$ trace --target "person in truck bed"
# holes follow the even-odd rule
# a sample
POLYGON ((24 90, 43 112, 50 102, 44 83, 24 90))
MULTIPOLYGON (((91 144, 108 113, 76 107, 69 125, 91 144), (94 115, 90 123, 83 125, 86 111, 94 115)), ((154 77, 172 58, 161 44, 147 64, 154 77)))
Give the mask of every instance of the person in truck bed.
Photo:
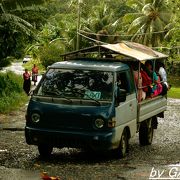
POLYGON ((146 93, 143 91, 142 86, 142 77, 141 72, 138 71, 138 64, 137 62, 133 62, 132 61, 131 66, 134 76, 135 83, 137 90, 137 94, 138 92, 137 96, 138 102, 140 102, 146 98, 146 93))
POLYGON ((149 60, 145 62, 145 64, 147 75, 148 73, 151 79, 153 84, 152 91, 151 95, 149 96, 153 97, 158 96, 160 93, 161 95, 162 90, 162 86, 160 80, 160 79, 156 73, 157 72, 153 71, 153 68, 152 61, 149 60))
POLYGON ((163 89, 161 94, 163 95, 167 94, 167 92, 170 88, 171 86, 168 84, 167 79, 167 73, 166 72, 164 63, 157 61, 156 64, 156 71, 160 78, 163 89))

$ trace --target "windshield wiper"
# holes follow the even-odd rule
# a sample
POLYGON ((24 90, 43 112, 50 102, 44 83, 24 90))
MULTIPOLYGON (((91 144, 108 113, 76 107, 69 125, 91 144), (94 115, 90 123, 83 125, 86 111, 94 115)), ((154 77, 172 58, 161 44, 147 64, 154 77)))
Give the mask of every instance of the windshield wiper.
POLYGON ((67 100, 72 103, 72 101, 69 97, 68 99, 65 95, 64 96, 65 92, 62 92, 57 94, 59 98, 63 98, 67 100))
POLYGON ((52 102, 53 100, 53 98, 63 98, 67 100, 72 103, 72 100, 66 97, 65 98, 64 92, 52 91, 46 91, 47 95, 49 95, 53 96, 52 98, 52 102), (52 95, 56 95, 54 96, 52 95))
MULTIPOLYGON (((100 107, 101 103, 99 101, 91 97, 87 94, 85 95, 89 98, 87 99, 90 99, 96 102, 96 105, 97 103, 100 107)), ((81 95, 84 96, 84 93, 80 92, 76 89, 74 90, 75 89, 71 90, 73 93, 76 93, 81 95)))

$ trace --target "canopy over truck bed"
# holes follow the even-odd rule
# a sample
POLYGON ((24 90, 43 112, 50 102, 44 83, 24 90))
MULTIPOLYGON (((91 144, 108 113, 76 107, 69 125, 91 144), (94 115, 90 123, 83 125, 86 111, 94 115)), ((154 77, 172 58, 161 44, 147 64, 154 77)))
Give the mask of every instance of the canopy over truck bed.
POLYGON ((88 57, 88 55, 92 57, 92 55, 94 55, 93 58, 96 54, 96 58, 106 58, 111 56, 115 58, 115 59, 119 59, 122 61, 126 61, 128 57, 128 60, 135 61, 151 60, 164 59, 168 57, 168 56, 164 54, 154 50, 144 45, 138 43, 125 41, 122 41, 122 42, 115 44, 108 44, 98 45, 82 49, 61 55, 62 56, 64 57, 64 60, 66 60, 77 57, 79 58, 84 57, 88 57))

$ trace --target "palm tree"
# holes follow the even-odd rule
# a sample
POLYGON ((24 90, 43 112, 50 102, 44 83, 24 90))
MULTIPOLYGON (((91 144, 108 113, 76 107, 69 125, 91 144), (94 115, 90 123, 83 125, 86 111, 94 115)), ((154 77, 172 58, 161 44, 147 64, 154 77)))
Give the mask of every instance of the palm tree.
POLYGON ((128 33, 133 35, 132 36, 131 40, 134 41, 142 43, 146 45, 153 46, 157 46, 162 42, 167 31, 165 31, 165 27, 170 21, 172 13, 166 9, 168 8, 167 7, 165 3, 165 0, 136 0, 134 1, 130 0, 128 1, 129 5, 130 5, 134 7, 135 11, 134 13, 128 14, 125 17, 126 20, 128 17, 132 17, 129 19, 132 19, 131 23, 128 29, 128 33))
POLYGON ((116 32, 118 27, 119 21, 119 19, 115 19, 115 14, 114 16, 113 12, 105 2, 101 2, 101 3, 97 5, 92 7, 91 12, 90 10, 89 18, 85 19, 82 19, 82 23, 81 28, 83 31, 81 31, 83 34, 87 36, 102 42, 111 43, 115 42, 117 39, 116 32))
POLYGON ((24 34, 26 35, 30 35, 32 29, 32 25, 26 21, 19 17, 6 11, 3 6, 4 5, 0 4, 0 50, 1 48, 0 55, 0 66, 5 63, 6 64, 3 59, 7 57, 8 56, 12 55, 16 52, 14 51, 17 44, 17 39, 20 35, 24 34), (1 62, 2 60, 3 62, 3 63, 1 62))
MULTIPOLYGON (((24 14, 25 11, 29 12, 29 10, 34 11, 38 12, 36 11, 40 10, 34 7, 32 8, 32 4, 38 4, 43 2, 45 0, 36 0, 38 1, 32 0, 25 1, 23 0, 0 0, 0 50, 1 48, 0 55, 0 66, 4 66, 8 63, 8 59, 7 61, 6 57, 11 56, 15 56, 19 58, 23 54, 23 50, 25 46, 29 40, 32 40, 34 27, 35 27, 33 23, 33 26, 29 23, 27 14, 24 14), (31 6, 28 10, 28 5, 29 7, 31 4, 31 6)), ((35 21, 36 21, 40 19, 36 13, 36 16, 32 16, 32 12, 31 15, 34 19, 36 17, 35 21)), ((31 17, 31 21, 32 23, 32 19, 31 17)), ((42 23, 42 21, 40 22, 41 21, 38 22, 42 23)))

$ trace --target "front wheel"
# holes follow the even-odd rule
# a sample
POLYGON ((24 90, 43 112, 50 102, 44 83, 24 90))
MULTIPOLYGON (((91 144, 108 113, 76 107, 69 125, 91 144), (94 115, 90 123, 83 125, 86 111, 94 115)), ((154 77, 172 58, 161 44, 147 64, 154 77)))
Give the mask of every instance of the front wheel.
POLYGON ((129 144, 129 139, 128 138, 126 129, 125 128, 122 134, 120 142, 119 147, 115 150, 117 158, 121 158, 125 157, 128 150, 129 144))
POLYGON ((44 144, 40 144, 39 146, 38 144, 38 150, 41 157, 46 158, 50 157, 51 153, 52 153, 53 147, 49 145, 44 144))
POLYGON ((139 139, 140 145, 141 145, 143 146, 152 144, 153 135, 154 129, 152 126, 151 119, 149 121, 141 123, 139 131, 139 139))

